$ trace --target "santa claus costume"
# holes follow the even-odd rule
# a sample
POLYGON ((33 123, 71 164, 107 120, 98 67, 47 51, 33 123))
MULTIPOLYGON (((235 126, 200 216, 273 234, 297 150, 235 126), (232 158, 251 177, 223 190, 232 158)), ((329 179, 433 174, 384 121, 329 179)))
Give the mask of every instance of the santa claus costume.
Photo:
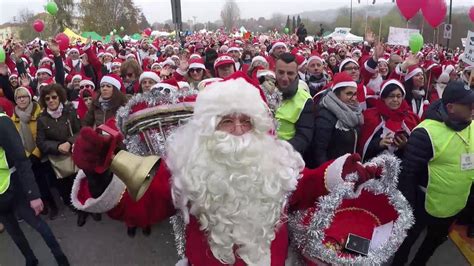
MULTIPOLYGON (((259 90, 242 78, 209 84, 198 96, 194 108, 194 114, 185 125, 181 126, 166 139, 166 152, 162 159, 158 156, 136 157, 125 151, 121 151, 110 161, 113 146, 110 142, 116 138, 100 136, 90 128, 84 128, 76 141, 73 157, 78 166, 83 169, 76 178, 72 194, 74 206, 78 209, 93 212, 107 212, 113 218, 126 221, 130 217, 145 224, 153 224, 179 213, 183 222, 178 238, 184 240, 178 251, 183 257, 180 265, 283 265, 287 257, 288 243, 287 214, 311 206, 319 196, 325 194, 343 180, 348 173, 356 172, 367 178, 369 172, 351 155, 324 164, 318 169, 303 171, 304 163, 300 155, 287 143, 268 133, 274 131, 274 122, 259 90), (243 114, 250 117, 252 128, 250 132, 238 136, 216 129, 222 118, 231 114, 243 114), (126 175, 132 175, 143 180, 143 185, 137 188, 127 182, 128 190, 121 180, 127 180, 126 175), (109 164, 114 175, 108 175, 106 169, 109 164), (138 161, 137 166, 131 161, 138 161), (90 173, 96 177, 91 179, 90 173)), ((135 124, 127 122, 118 124, 136 130, 135 124)), ((138 111, 131 115, 131 119, 140 115, 138 111)))

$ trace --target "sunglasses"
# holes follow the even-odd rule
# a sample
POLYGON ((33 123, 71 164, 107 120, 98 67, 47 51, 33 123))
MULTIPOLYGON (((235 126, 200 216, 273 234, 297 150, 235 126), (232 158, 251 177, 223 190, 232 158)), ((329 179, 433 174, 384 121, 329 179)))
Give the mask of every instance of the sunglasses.
POLYGON ((355 66, 353 67, 348 67, 344 68, 344 71, 358 71, 359 69, 359 67, 355 66))
POLYGON ((195 72, 199 73, 200 72, 204 69, 198 68, 193 68, 189 69, 189 71, 190 73, 195 72))
POLYGON ((80 89, 88 88, 92 88, 92 86, 90 85, 83 85, 79 87, 81 88, 80 89))
POLYGON ((47 102, 51 100, 57 100, 58 98, 58 96, 56 95, 52 95, 54 96, 46 96, 45 99, 46 103, 47 102))
POLYGON ((127 77, 131 77, 135 74, 133 73, 127 73, 126 75, 127 77))
POLYGON ((167 88, 159 87, 154 89, 159 92, 161 92, 167 94, 169 94, 171 91, 171 89, 167 88))

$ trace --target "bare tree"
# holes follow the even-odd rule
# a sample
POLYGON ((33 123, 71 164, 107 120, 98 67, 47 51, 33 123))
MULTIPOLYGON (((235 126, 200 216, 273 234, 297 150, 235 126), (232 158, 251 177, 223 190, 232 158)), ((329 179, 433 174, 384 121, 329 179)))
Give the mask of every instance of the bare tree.
POLYGON ((226 1, 221 12, 221 18, 223 22, 224 26, 227 30, 232 30, 232 29, 236 24, 240 17, 240 10, 235 0, 226 0, 226 1))
POLYGON ((138 24, 139 18, 139 9, 134 5, 132 0, 81 0, 80 6, 80 10, 83 16, 83 31, 95 31, 101 34, 106 34, 114 29, 124 27, 125 31, 129 33, 139 32, 139 28, 138 24))

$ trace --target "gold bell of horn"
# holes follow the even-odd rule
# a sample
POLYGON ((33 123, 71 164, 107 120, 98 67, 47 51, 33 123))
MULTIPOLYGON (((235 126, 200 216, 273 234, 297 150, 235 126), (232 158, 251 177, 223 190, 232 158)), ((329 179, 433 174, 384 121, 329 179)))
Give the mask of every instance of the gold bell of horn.
POLYGON ((147 156, 145 157, 136 155, 123 150, 117 153, 112 161, 110 168, 115 175, 124 182, 131 197, 137 202, 144 194, 147 190, 154 176, 154 166, 156 165, 160 158, 159 156, 147 156))

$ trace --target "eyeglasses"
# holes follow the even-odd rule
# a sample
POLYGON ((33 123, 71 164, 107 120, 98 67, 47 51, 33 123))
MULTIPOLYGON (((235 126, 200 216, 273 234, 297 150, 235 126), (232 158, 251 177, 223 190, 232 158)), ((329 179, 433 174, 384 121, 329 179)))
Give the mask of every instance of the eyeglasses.
POLYGON ((353 67, 346 67, 345 66, 344 71, 358 71, 359 69, 359 67, 355 66, 353 67))
POLYGON ((131 77, 135 74, 133 73, 127 73, 126 75, 127 77, 131 77))
POLYGON ((155 90, 159 92, 161 92, 165 94, 167 94, 171 93, 171 89, 170 88, 158 87, 157 88, 153 88, 153 90, 155 90))
POLYGON ((401 94, 397 94, 399 95, 390 95, 386 97, 389 99, 402 99, 403 97, 403 95, 401 94))
POLYGON ((245 131, 252 129, 253 125, 251 119, 247 117, 236 117, 234 118, 223 118, 219 123, 218 122, 217 129, 229 132, 233 131, 238 127, 245 131))
POLYGON ((189 69, 189 71, 190 73, 195 72, 199 73, 200 72, 204 70, 200 68, 193 68, 189 69))
POLYGON ((52 95, 54 96, 45 96, 45 101, 47 102, 51 100, 57 100, 58 98, 58 96, 56 95, 52 95))
POLYGON ((79 87, 81 88, 80 89, 88 88, 92 88, 92 86, 90 85, 83 85, 79 87))

